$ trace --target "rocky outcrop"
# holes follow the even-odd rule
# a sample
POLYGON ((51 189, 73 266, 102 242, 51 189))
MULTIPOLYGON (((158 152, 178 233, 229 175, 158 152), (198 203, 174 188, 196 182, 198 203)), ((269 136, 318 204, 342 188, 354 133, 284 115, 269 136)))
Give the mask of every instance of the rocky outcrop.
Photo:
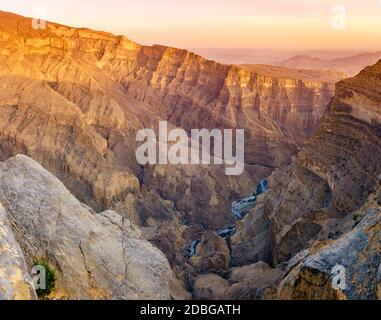
MULTIPOLYGON (((272 239, 270 219, 265 215, 265 206, 259 202, 253 211, 242 220, 237 222, 237 231, 231 241, 232 245, 231 254, 231 261, 233 266, 240 266, 262 261, 271 261, 273 245, 272 239)), ((262 198, 263 196, 258 197, 262 198)))
POLYGON ((226 299, 226 291, 228 288, 228 282, 220 276, 213 274, 207 274, 198 276, 195 282, 194 289, 194 298, 197 300, 221 300, 226 299))
POLYGON ((37 163, 26 156, 19 155, 0 164, 0 201, 4 206, 15 226, 15 234, 23 250, 29 267, 35 259, 42 259, 50 264, 57 273, 57 288, 54 294, 54 298, 89 299, 169 299, 170 295, 169 284, 172 274, 169 264, 163 253, 144 240, 139 229, 128 220, 111 210, 97 213, 74 198, 61 182, 37 163))
POLYGON ((254 264, 245 266, 238 268, 233 268, 229 270, 229 275, 224 278, 216 274, 203 274, 196 277, 193 290, 194 296, 195 299, 210 300, 250 300, 273 299, 277 298, 277 288, 282 276, 282 270, 273 268, 262 262, 254 264))
POLYGON ((179 279, 173 276, 170 282, 170 287, 171 299, 176 300, 191 300, 192 298, 192 294, 186 290, 185 286, 184 288, 184 282, 179 279))
POLYGON ((254 264, 232 269, 230 276, 231 285, 228 289, 226 294, 229 299, 236 300, 251 300, 272 299, 276 297, 276 288, 281 279, 282 273, 280 269, 271 268, 266 264, 262 262, 254 264))
POLYGON ((278 289, 279 297, 289 299, 377 299, 377 274, 380 262, 380 190, 381 124, 380 118, 381 112, 381 61, 366 69, 355 78, 343 80, 337 84, 336 93, 315 135, 301 151, 290 166, 276 171, 269 179, 270 190, 258 199, 258 204, 237 227, 237 232, 232 241, 232 258, 238 266, 263 260, 284 270, 285 276, 278 289), (346 269, 346 289, 336 290, 331 283, 335 275, 332 270, 336 265, 346 269), (256 250, 247 253, 240 250, 254 244, 256 250))
POLYGON ((5 210, 0 203, 0 300, 25 300, 36 299, 37 297, 31 276, 30 275, 25 260, 24 255, 18 243, 15 238, 5 210))
POLYGON ((379 282, 378 273, 381 260, 381 208, 374 200, 374 194, 367 204, 356 213, 359 220, 358 224, 349 233, 337 240, 314 247, 310 251, 297 266, 293 267, 279 286, 279 296, 286 299, 334 299, 367 300, 377 299, 379 282), (336 269, 343 275, 336 289, 334 285, 338 283, 335 277, 339 273, 334 270, 338 267, 342 269, 336 269))
MULTIPOLYGON (((203 224, 212 230, 225 225, 229 219, 230 203, 240 195, 247 195, 256 183, 279 165, 290 162, 292 157, 316 127, 333 92, 333 85, 322 82, 269 76, 239 67, 219 64, 187 51, 160 46, 147 47, 137 44, 122 36, 48 23, 46 30, 32 30, 30 19, 0 12, 0 86, 7 89, 0 93, 0 157, 4 159, 22 152, 38 161, 59 178, 77 198, 99 211, 111 207, 118 208, 118 212, 130 218, 127 202, 140 203, 135 211, 144 226, 148 211, 162 211, 169 199, 179 211, 186 212, 193 226, 203 224), (242 128, 246 130, 246 155, 247 169, 241 177, 226 177, 222 168, 170 168, 163 166, 141 167, 135 160, 136 143, 135 138, 137 130, 148 127, 157 130, 158 119, 168 120, 172 126, 180 126, 185 129, 198 128, 242 128), (152 192, 157 193, 156 206, 145 207, 152 192)), ((161 226, 163 218, 170 220, 181 229, 174 210, 167 210, 154 223, 161 226)))
MULTIPOLYGON (((380 87, 381 61, 375 65, 367 68, 354 78, 345 80, 337 84, 336 94, 329 105, 327 112, 315 135, 298 155, 292 165, 275 173, 269 180, 271 190, 262 198, 263 205, 257 208, 245 218, 245 222, 241 224, 233 241, 233 250, 243 247, 261 237, 263 241, 259 240, 260 254, 268 257, 267 262, 275 264, 288 260, 298 252, 312 245, 316 240, 337 238, 351 230, 353 223, 349 214, 364 205, 370 193, 374 192, 378 175, 381 173, 381 165, 379 160, 381 156, 381 110, 380 87), (254 227, 254 223, 259 220, 269 220, 270 228, 260 227, 263 223, 254 227)), ((253 257, 250 253, 243 257, 235 254, 240 263, 253 263, 253 257)))
POLYGON ((197 247, 196 255, 190 261, 195 270, 196 274, 205 274, 212 273, 224 275, 227 271, 229 266, 230 260, 230 255, 228 246, 225 240, 216 234, 212 232, 206 232, 203 236, 201 243, 197 247))

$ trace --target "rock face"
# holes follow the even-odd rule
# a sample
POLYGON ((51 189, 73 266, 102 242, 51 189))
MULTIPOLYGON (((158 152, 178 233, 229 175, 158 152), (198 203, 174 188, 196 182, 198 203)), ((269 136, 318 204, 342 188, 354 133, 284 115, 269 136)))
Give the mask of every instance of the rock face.
MULTIPOLYGON (((259 238, 259 247, 263 248, 260 255, 268 257, 268 262, 277 263, 290 259, 293 255, 311 245, 314 240, 319 239, 335 238, 351 229, 347 214, 361 207, 375 189, 377 178, 381 171, 381 164, 379 160, 381 156, 381 108, 380 87, 381 61, 375 65, 364 70, 357 77, 338 82, 335 95, 322 122, 315 135, 298 155, 292 166, 274 173, 270 181, 271 191, 267 193, 262 202, 246 219, 233 240, 233 247, 241 248, 259 238), (260 219, 269 221, 270 227, 259 228, 263 223, 254 227, 254 223, 260 219)), ((246 257, 247 262, 254 262, 250 254, 246 257)), ((239 257, 241 263, 245 263, 244 258, 239 257)))
POLYGON ((29 274, 23 253, 13 234, 5 209, 0 205, 0 300, 25 300, 36 299, 37 297, 32 280, 29 274))
MULTIPOLYGON (((170 299, 169 284, 172 274, 169 264, 164 254, 143 239, 141 232, 129 220, 110 210, 98 214, 74 198, 61 182, 28 157, 20 155, 0 164, 0 199, 16 227, 15 234, 25 254, 27 261, 30 267, 34 259, 45 259, 57 272, 57 289, 53 297, 77 299, 170 299)), ((19 262, 20 266, 25 268, 20 257, 19 262)))
POLYGON ((204 234, 204 235, 200 244, 197 248, 196 255, 191 259, 191 263, 194 267, 197 274, 215 273, 224 275, 227 271, 229 267, 230 260, 230 256, 229 249, 225 240, 216 234, 212 232, 208 232, 204 234))
POLYGON ((232 268, 229 272, 229 276, 225 279, 218 275, 214 274, 204 274, 200 275, 195 279, 193 292, 194 292, 194 299, 209 300, 249 300, 272 299, 277 298, 276 289, 281 279, 282 273, 280 269, 275 269, 262 262, 238 268, 232 268))
POLYGON ((315 135, 302 150, 290 166, 276 171, 269 180, 271 190, 263 195, 258 206, 238 225, 237 233, 232 240, 232 257, 236 264, 243 265, 262 260, 279 267, 287 262, 286 278, 282 282, 279 291, 281 297, 296 299, 377 299, 377 274, 380 262, 380 203, 381 145, 381 61, 363 71, 356 77, 337 83, 336 94, 329 105, 327 112, 315 135), (332 270, 336 264, 346 268, 347 280, 347 289, 340 291, 334 290, 332 286, 332 270), (241 249, 255 245, 256 250, 246 253, 241 249))
POLYGON ((238 300, 251 300, 270 299, 276 296, 275 292, 276 292, 277 285, 281 279, 282 274, 280 270, 272 268, 262 262, 254 264, 232 269, 230 277, 231 285, 228 289, 226 294, 229 299, 238 300))
MULTIPOLYGON (((240 195, 248 194, 256 183, 278 166, 287 163, 316 127, 333 92, 333 85, 322 82, 267 76, 240 67, 219 64, 187 51, 160 46, 147 47, 135 43, 121 36, 47 23, 47 30, 32 30, 30 19, 0 12, 0 87, 5 88, 0 94, 0 156, 3 160, 22 152, 38 161, 61 180, 77 198, 99 211, 110 207, 117 208, 120 213, 130 218, 131 203, 135 204, 134 217, 141 226, 147 226, 147 215, 153 211, 162 213, 154 218, 155 227, 171 220, 171 225, 180 225, 173 210, 168 210, 165 200, 170 200, 179 211, 185 212, 193 225, 203 224, 213 229, 226 225, 230 217, 230 203, 240 195), (222 168, 201 168, 154 166, 142 168, 135 160, 136 143, 135 138, 137 130, 144 128, 157 129, 159 119, 165 119, 173 126, 179 126, 187 130, 194 128, 242 128, 246 130, 246 171, 241 177, 226 177, 222 168), (145 201, 151 198, 157 197, 155 201, 145 201)), ((159 234, 153 240, 158 242, 169 236, 159 234)))
POLYGON ((381 260, 381 207, 374 202, 374 195, 366 205, 357 212, 360 221, 356 227, 340 239, 331 242, 318 249, 312 250, 316 252, 310 254, 301 261, 299 265, 295 266, 282 282, 279 287, 279 294, 282 298, 291 299, 344 299, 357 300, 361 299, 366 300, 379 298, 378 293, 378 287, 380 283, 378 277, 378 273, 381 260), (333 271, 336 265, 343 268, 344 272, 344 283, 340 283, 343 287, 339 289, 334 289, 332 283, 336 281, 334 278, 335 274, 333 271))
POLYGON ((195 282, 194 289, 194 298, 197 300, 221 300, 226 299, 226 291, 228 288, 228 284, 226 280, 219 276, 214 274, 206 274, 198 276, 195 282))
MULTIPOLYGON (((316 81, 320 81, 330 83, 335 83, 347 77, 344 73, 338 71, 332 70, 322 70, 306 69, 288 68, 270 65, 258 64, 245 64, 241 66, 252 71, 269 76, 274 77, 278 77, 282 78, 287 77, 299 79, 304 80, 316 81)), ((371 65, 372 63, 363 66, 371 65)))
POLYGON ((258 204, 253 211, 242 220, 237 223, 237 232, 232 239, 232 250, 231 254, 232 258, 232 265, 236 266, 240 266, 253 263, 260 261, 265 261, 269 262, 271 261, 273 245, 271 230, 271 224, 270 220, 265 213, 265 206, 262 204, 258 204))

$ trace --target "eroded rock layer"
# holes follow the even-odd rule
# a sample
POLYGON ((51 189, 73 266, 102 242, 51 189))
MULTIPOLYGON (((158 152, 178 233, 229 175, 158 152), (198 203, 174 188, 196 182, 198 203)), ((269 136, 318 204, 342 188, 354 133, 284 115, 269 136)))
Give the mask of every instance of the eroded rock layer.
MULTIPOLYGON (((246 128, 251 142, 247 144, 252 148, 264 148, 272 150, 267 157, 263 151, 250 153, 247 161, 254 164, 277 165, 285 162, 294 152, 297 144, 312 133, 318 122, 332 93, 332 86, 319 82, 264 76, 239 67, 223 65, 207 60, 188 51, 158 46, 149 47, 141 46, 125 38, 88 30, 71 28, 49 23, 46 30, 32 30, 30 20, 3 13, 1 31, 2 37, 1 72, 2 76, 14 76, 43 81, 34 84, 33 93, 43 89, 46 94, 39 96, 39 102, 50 106, 52 101, 43 101, 45 95, 61 103, 71 104, 75 116, 84 120, 86 126, 99 127, 106 129, 134 129, 155 121, 160 117, 186 129, 195 128, 246 128)), ((98 138, 97 151, 104 152, 107 145, 98 138)), ((15 84, 8 89, 21 89, 23 79, 13 80, 20 87, 14 88, 15 84)), ((27 104, 37 98, 29 92, 27 104)), ((66 110, 69 106, 61 106, 61 111, 66 110)), ((46 111, 58 108, 49 106, 46 111)), ((60 121, 65 116, 60 114, 60 121)), ((8 96, 9 103, 12 98, 8 96)))
POLYGON ((336 94, 330 103, 321 124, 313 137, 290 166, 276 171, 270 179, 270 191, 260 197, 258 206, 238 225, 238 230, 232 241, 232 261, 239 266, 263 260, 275 266, 281 266, 283 262, 287 262, 291 271, 282 283, 280 292, 283 297, 301 299, 305 298, 326 299, 342 298, 351 299, 375 299, 377 295, 377 274, 380 262, 380 210, 381 138, 381 61, 376 64, 363 70, 359 75, 354 78, 343 80, 336 85, 336 94), (333 289, 331 283, 332 278, 331 271, 336 264, 347 268, 348 288, 341 292, 333 289), (250 251, 249 247, 256 248, 250 251))
MULTIPOLYGON (((381 62, 367 68, 356 77, 339 82, 332 100, 333 86, 322 82, 266 75, 241 67, 218 64, 187 51, 160 46, 141 46, 121 36, 47 23, 47 30, 32 30, 30 19, 0 12, 0 157, 3 161, 21 152, 36 160, 57 177, 83 204, 77 201, 64 186, 32 160, 19 156, 0 164, 0 198, 9 218, 18 226, 14 233, 29 267, 34 257, 40 256, 49 261, 58 271, 58 297, 81 298, 149 298, 168 299, 173 288, 172 296, 190 298, 182 282, 172 278, 171 267, 197 299, 232 298, 236 299, 291 298, 375 298, 380 295, 379 201, 370 203, 370 197, 379 197, 378 181, 381 153, 381 62), (246 133, 246 169, 240 177, 226 176, 223 166, 140 166, 135 159, 137 131, 143 128, 157 129, 159 120, 168 120, 170 128, 243 128, 246 133), (237 224, 237 231, 233 238, 225 240, 210 231, 201 236, 206 229, 218 230, 235 222, 230 210, 231 201, 252 193, 257 182, 278 168, 269 180, 270 190, 258 196, 255 209, 237 224), (331 278, 329 271, 336 262, 348 268, 348 289, 340 292, 328 288, 331 278), (198 238, 202 240, 193 259, 187 263, 184 253, 190 242, 198 238), (166 254, 170 264, 160 251, 144 240, 143 236, 166 254), (288 166, 292 158, 302 147, 294 162, 288 166)), ((14 282, 8 282, 6 296, 11 298, 20 295, 12 288, 25 272, 22 253, 16 251, 17 267, 21 270, 14 282)), ((35 297, 27 273, 21 282, 23 295, 35 297)))
POLYGON ((185 249, 194 234, 205 227, 214 230, 233 223, 229 205, 239 197, 251 193, 257 182, 277 167, 290 162, 292 157, 314 131, 333 92, 333 85, 322 82, 264 75, 240 67, 219 64, 187 51, 160 46, 142 46, 122 36, 48 23, 45 30, 34 30, 30 19, 0 11, 0 159, 4 160, 19 153, 25 154, 35 159, 62 181, 77 198, 97 211, 113 208, 140 226, 147 237, 166 253, 172 265, 181 263, 185 249), (245 128, 246 146, 246 168, 243 174, 237 177, 225 175, 225 168, 220 166, 140 166, 135 159, 137 131, 143 128, 158 130, 158 120, 168 120, 171 127, 194 128, 245 128))
MULTIPOLYGON (((1 291, 5 288, 5 297, 26 299, 36 297, 30 292, 30 280, 23 256, 24 254, 30 271, 35 261, 46 261, 55 271, 57 277, 56 286, 51 298, 81 299, 170 299, 169 284, 173 274, 165 255, 142 237, 141 232, 135 225, 112 210, 96 213, 73 197, 60 181, 33 160, 23 155, 19 155, 0 164, 0 201, 4 206, 13 225, 14 232, 18 243, 12 236, 1 237, 0 266, 1 291), (18 290, 7 292, 7 281, 4 288, 3 271, 10 273, 7 280, 18 290), (24 252, 22 255, 18 242, 24 252), (9 261, 2 261, 9 256, 9 261), (15 242, 10 246, 9 241, 15 242)), ((3 223, 3 208, 0 212, 3 223)))

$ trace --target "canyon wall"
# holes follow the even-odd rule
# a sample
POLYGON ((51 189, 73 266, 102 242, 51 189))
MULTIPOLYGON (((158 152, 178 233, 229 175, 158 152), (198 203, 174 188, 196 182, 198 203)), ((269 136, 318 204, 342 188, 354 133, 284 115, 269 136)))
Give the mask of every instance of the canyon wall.
POLYGON ((336 92, 321 123, 314 136, 301 151, 290 166, 278 170, 269 178, 270 190, 258 200, 259 205, 239 223, 237 232, 232 241, 232 256, 233 264, 244 265, 262 260, 274 266, 289 265, 289 277, 283 281, 280 292, 283 297, 298 299, 302 298, 329 299, 339 298, 354 299, 377 298, 377 271, 380 264, 380 235, 381 121, 381 60, 374 65, 365 69, 356 77, 339 82, 336 86, 336 92), (332 275, 330 273, 335 264, 346 266, 351 283, 348 289, 341 292, 333 290, 330 283, 332 275))
POLYGON ((30 156, 59 178, 77 198, 99 212, 112 208, 141 227, 145 237, 165 252, 172 266, 183 263, 185 250, 189 243, 206 228, 216 230, 234 222, 231 212, 231 201, 252 193, 257 182, 278 167, 287 164, 313 133, 333 93, 333 84, 317 81, 265 75, 236 66, 224 65, 208 60, 188 51, 156 45, 151 47, 137 44, 124 37, 85 29, 72 28, 48 22, 46 30, 33 30, 30 19, 2 12, 0 16, 0 148, 0 159, 5 160, 20 153, 30 156), (245 171, 241 176, 226 176, 224 166, 141 166, 136 162, 135 153, 137 147, 136 134, 141 128, 152 128, 157 132, 158 120, 168 120, 170 128, 181 127, 187 130, 194 128, 245 129, 246 144, 245 171))
MULTIPOLYGON (((253 299, 283 297, 288 299, 311 298, 375 298, 379 295, 380 235, 379 229, 381 132, 381 62, 362 71, 357 77, 338 82, 333 99, 333 84, 264 74, 242 67, 218 64, 187 51, 155 45, 151 47, 139 45, 122 36, 48 23, 46 30, 32 30, 30 19, 0 12, 0 161, 0 197, 3 231, 16 250, 14 256, 6 257, 21 271, 7 283, 6 297, 27 296, 35 298, 26 269, 36 255, 46 258, 58 271, 59 297, 80 298, 151 298, 168 299, 170 295, 171 267, 197 298, 214 298, 253 299), (226 176, 223 166, 140 166, 135 159, 136 133, 143 128, 152 128, 157 132, 158 120, 168 120, 170 128, 245 128, 246 144, 245 172, 239 176, 226 176), (271 174, 268 191, 258 197, 256 207, 237 224, 237 233, 227 242, 206 229, 217 230, 235 222, 231 212, 231 202, 253 192, 258 181, 271 174), (349 269, 350 287, 339 293, 328 288, 330 267, 337 263, 349 269), (188 261, 184 254, 190 242, 203 234, 196 256, 188 261), (12 289, 18 282, 23 289, 20 293, 12 289), (28 155, 51 172, 46 172, 38 163, 18 153, 28 155), (72 255, 76 258, 74 269, 68 258, 72 255), (73 279, 87 279, 75 287, 73 279), (166 254, 166 258, 147 239, 166 254), (124 274, 129 267, 133 276, 124 274), (142 255, 151 257, 148 262, 142 255)), ((175 280, 177 295, 188 296, 181 286, 175 280)))

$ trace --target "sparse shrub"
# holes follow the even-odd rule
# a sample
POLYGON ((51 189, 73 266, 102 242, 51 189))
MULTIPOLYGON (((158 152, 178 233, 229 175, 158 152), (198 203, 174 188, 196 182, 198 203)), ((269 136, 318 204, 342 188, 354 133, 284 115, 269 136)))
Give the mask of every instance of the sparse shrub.
POLYGON ((50 266, 48 262, 43 259, 38 259, 34 261, 34 267, 35 267, 39 266, 44 268, 45 270, 45 288, 36 288, 36 292, 39 298, 44 298, 50 295, 50 294, 55 288, 55 284, 56 278, 54 269, 50 266))

